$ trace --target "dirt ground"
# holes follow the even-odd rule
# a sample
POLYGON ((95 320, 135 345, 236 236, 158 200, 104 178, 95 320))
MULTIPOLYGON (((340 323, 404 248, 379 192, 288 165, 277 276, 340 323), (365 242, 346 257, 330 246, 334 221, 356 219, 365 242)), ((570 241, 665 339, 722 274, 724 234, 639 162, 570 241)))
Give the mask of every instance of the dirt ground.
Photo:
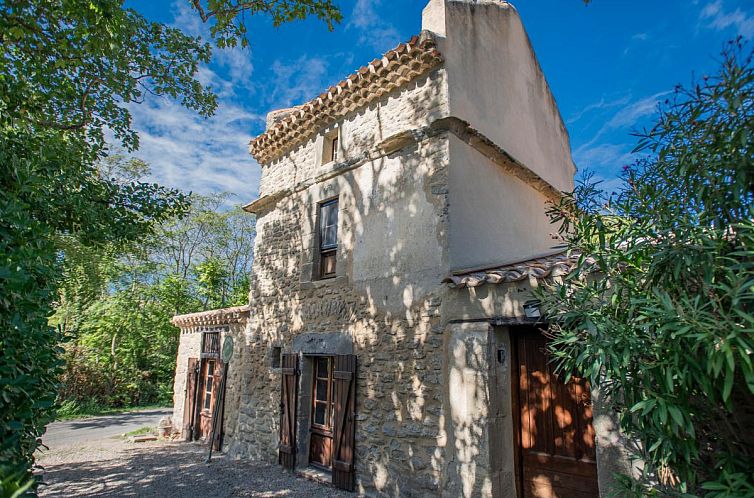
POLYGON ((97 441, 56 447, 41 454, 38 459, 44 483, 40 490, 41 497, 284 497, 288 498, 351 497, 356 495, 341 491, 324 484, 315 483, 294 475, 274 465, 245 461, 231 461, 221 454, 214 454, 211 462, 206 465, 206 446, 202 444, 160 441, 140 443, 133 443, 118 437, 109 437, 97 441))

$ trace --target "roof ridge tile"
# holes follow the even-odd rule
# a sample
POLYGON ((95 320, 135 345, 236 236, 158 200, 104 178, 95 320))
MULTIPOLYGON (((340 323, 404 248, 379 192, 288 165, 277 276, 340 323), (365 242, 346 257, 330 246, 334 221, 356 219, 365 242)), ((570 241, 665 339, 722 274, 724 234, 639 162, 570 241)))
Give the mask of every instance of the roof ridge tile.
POLYGON ((261 163, 269 163, 287 150, 316 133, 317 126, 325 126, 342 117, 353 109, 363 106, 422 75, 443 62, 442 54, 437 50, 435 41, 431 33, 422 31, 421 35, 415 35, 407 42, 401 44, 360 68, 316 97, 300 106, 298 110, 271 124, 265 132, 250 141, 249 148, 251 155, 261 163))

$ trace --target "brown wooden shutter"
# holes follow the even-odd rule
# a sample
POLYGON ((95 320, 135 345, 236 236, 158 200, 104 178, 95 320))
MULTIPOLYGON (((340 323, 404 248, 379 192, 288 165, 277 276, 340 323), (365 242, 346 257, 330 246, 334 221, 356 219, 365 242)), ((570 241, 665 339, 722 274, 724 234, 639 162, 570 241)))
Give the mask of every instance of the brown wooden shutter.
POLYGON ((193 436, 194 415, 196 411, 195 400, 196 402, 196 392, 198 384, 199 366, 199 362, 198 358, 189 358, 186 374, 186 394, 184 403, 183 422, 183 438, 188 441, 192 440, 193 436))
POLYGON ((285 468, 293 470, 295 468, 296 442, 295 436, 296 430, 297 397, 298 377, 299 373, 298 364, 298 355, 293 353, 286 353, 282 355, 282 372, 280 429, 279 454, 279 463, 285 468))
POLYGON ((220 451, 221 447, 223 431, 224 403, 225 395, 225 383, 223 382, 226 366, 222 361, 217 360, 215 364, 215 369, 213 375, 213 389, 214 397, 212 409, 212 417, 217 416, 217 420, 212 420, 215 425, 215 429, 213 441, 213 450, 220 451))
POLYGON ((334 432, 333 457, 332 465, 333 471, 333 483, 336 487, 350 491, 354 491, 355 483, 355 429, 356 407, 355 399, 356 395, 356 355, 336 355, 333 377, 335 385, 334 432))

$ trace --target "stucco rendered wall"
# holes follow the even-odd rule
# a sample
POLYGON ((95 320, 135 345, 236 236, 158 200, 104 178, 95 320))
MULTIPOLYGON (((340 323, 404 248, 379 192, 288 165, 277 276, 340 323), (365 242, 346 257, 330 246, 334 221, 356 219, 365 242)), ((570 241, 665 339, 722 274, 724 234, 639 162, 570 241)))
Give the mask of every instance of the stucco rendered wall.
POLYGON ((534 53, 518 13, 510 3, 500 0, 431 0, 423 12, 422 28, 438 34, 437 46, 444 58, 448 84, 449 114, 467 122, 559 190, 572 190, 575 168, 571 159, 569 137, 552 94, 534 53))
POLYGON ((445 331, 446 340, 447 370, 446 393, 448 406, 446 424, 446 430, 453 457, 448 466, 448 475, 443 488, 443 496, 484 497, 492 497, 492 484, 490 468, 490 452, 489 437, 491 397, 490 374, 491 357, 490 353, 491 327, 486 323, 465 323, 461 324, 449 324, 445 331))
POLYGON ((450 248, 451 270, 483 268, 527 259, 535 255, 551 251, 554 244, 551 234, 557 233, 557 226, 550 223, 546 214, 547 202, 545 196, 523 181, 502 171, 500 167, 468 144, 451 135, 449 147, 450 153, 449 184, 450 212, 450 248))

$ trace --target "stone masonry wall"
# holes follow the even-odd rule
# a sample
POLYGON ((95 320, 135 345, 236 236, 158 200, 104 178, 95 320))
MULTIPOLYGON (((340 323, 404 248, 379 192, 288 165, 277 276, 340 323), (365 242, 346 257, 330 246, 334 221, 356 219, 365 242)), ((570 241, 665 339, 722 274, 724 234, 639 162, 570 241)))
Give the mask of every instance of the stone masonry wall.
POLYGON ((447 116, 446 78, 444 69, 439 68, 391 93, 368 106, 350 114, 330 128, 321 130, 318 134, 280 158, 267 165, 262 165, 263 173, 260 181, 259 196, 263 197, 286 189, 291 189, 316 177, 320 171, 323 136, 336 127, 340 127, 340 146, 339 151, 340 161, 354 160, 383 140, 399 132, 427 126, 437 119, 447 116))
POLYGON ((260 195, 271 195, 279 189, 294 189, 272 209, 258 215, 250 304, 256 326, 249 331, 241 371, 238 428, 229 442, 230 455, 277 462, 281 373, 270 366, 269 351, 277 346, 291 352, 295 337, 308 334, 349 336, 358 359, 356 446, 357 490, 374 495, 426 496, 441 493, 448 457, 445 426, 444 345, 439 309, 445 290, 440 283, 447 270, 447 181, 448 141, 446 133, 427 137, 386 155, 375 155, 356 161, 382 138, 430 124, 433 114, 442 115, 442 71, 408 85, 405 95, 391 95, 340 123, 347 170, 315 182, 311 180, 324 170, 316 164, 316 139, 264 169, 260 195), (339 198, 338 277, 318 282, 309 275, 316 222, 317 202, 335 196, 339 198))
POLYGON ((174 429, 180 431, 183 427, 184 408, 187 385, 188 358, 200 358, 202 331, 207 330, 221 330, 220 345, 224 340, 226 335, 231 335, 234 340, 234 354, 229 365, 225 397, 225 411, 223 427, 226 439, 232 438, 237 426, 240 399, 239 390, 241 383, 241 371, 240 367, 244 361, 243 356, 246 350, 243 346, 245 337, 246 322, 216 326, 183 328, 181 332, 176 363, 176 371, 174 379, 173 413, 172 417, 174 429))

